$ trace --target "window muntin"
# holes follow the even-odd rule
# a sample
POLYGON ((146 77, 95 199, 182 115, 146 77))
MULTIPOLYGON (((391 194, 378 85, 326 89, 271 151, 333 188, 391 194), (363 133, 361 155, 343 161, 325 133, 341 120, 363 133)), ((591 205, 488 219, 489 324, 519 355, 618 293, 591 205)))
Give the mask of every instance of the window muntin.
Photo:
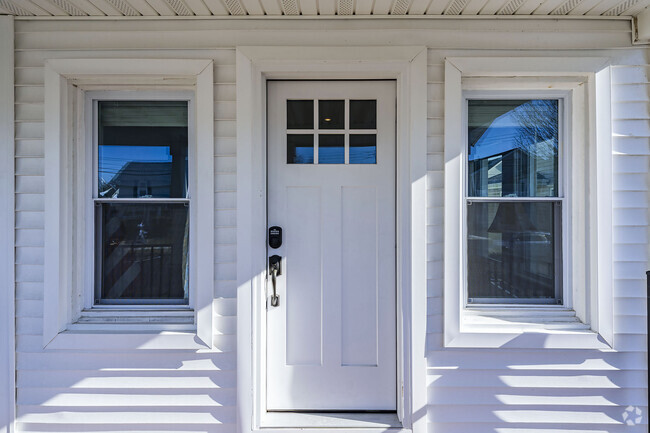
POLYGON ((95 269, 95 304, 178 304, 185 305, 189 303, 189 225, 188 108, 188 100, 96 101, 96 184, 94 201, 95 209, 96 264, 95 269))
POLYGON ((562 304, 562 211, 563 201, 560 171, 560 99, 467 99, 467 169, 466 226, 467 300, 469 304, 501 303, 562 304))
POLYGON ((377 100, 372 99, 364 100, 338 99, 334 100, 286 100, 286 138, 287 164, 310 164, 319 165, 342 164, 377 164, 377 100))

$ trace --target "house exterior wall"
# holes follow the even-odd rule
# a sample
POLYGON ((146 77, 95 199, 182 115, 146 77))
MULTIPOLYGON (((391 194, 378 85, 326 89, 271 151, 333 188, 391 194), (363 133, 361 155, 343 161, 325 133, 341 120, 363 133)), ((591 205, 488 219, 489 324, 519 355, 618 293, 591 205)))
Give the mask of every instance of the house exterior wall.
POLYGON ((242 45, 305 45, 309 46, 424 45, 428 46, 427 255, 427 353, 428 429, 431 433, 532 432, 641 432, 647 429, 645 303, 645 271, 648 265, 648 173, 650 166, 650 49, 631 46, 630 22, 622 20, 482 20, 423 20, 371 19, 363 20, 123 20, 119 21, 21 20, 15 21, 15 200, 17 432, 125 432, 129 431, 236 432, 236 154, 235 46, 242 45), (214 59, 215 270, 214 293, 214 351, 132 351, 42 350, 44 207, 44 60, 52 58, 191 58, 214 59), (447 349, 443 347, 443 185, 444 59, 450 56, 589 56, 612 57, 613 69, 614 270, 615 349, 610 351, 567 349, 447 349), (642 408, 644 425, 627 426, 621 413, 629 405, 642 408))

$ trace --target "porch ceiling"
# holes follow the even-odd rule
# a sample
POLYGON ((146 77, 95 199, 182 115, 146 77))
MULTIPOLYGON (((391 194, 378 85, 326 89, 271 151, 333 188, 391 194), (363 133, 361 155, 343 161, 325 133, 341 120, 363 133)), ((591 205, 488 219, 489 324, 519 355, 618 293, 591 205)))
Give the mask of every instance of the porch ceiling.
POLYGON ((650 0, 0 0, 0 13, 21 16, 207 16, 290 16, 303 15, 307 16, 360 15, 408 15, 413 16, 434 15, 473 15, 488 16, 492 15, 579 16, 635 16, 650 6, 650 0))

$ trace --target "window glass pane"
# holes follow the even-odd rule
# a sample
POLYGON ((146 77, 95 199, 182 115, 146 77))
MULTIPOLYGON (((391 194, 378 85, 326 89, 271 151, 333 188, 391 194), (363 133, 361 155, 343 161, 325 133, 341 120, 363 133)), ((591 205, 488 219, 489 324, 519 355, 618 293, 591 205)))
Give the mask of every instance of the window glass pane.
POLYGON ((98 106, 98 198, 134 198, 145 197, 164 198, 168 197, 183 198, 187 195, 188 178, 187 174, 188 140, 188 101, 99 101, 98 106))
POLYGON ((98 209, 99 239, 99 265, 98 274, 101 300, 179 300, 187 302, 188 296, 188 255, 189 221, 188 207, 183 203, 102 203, 98 209))
POLYGON ((376 100, 350 100, 350 129, 376 129, 376 100))
POLYGON ((313 129, 314 125, 314 100, 287 100, 287 129, 313 129))
POLYGON ((287 137, 287 164, 313 164, 314 160, 314 136, 311 134, 289 134, 287 137))
POLYGON ((344 129, 344 115, 345 107, 344 100, 319 100, 319 129, 344 129))
POLYGON ((468 197, 558 197, 558 100, 469 100, 468 105, 468 135, 469 153, 468 176, 468 197))
POLYGON ((326 135, 319 135, 319 152, 318 150, 319 157, 318 164, 343 164, 345 161, 345 157, 344 134, 328 134, 326 135))
POLYGON ((468 298, 507 299, 534 299, 539 301, 560 299, 558 287, 561 271, 560 233, 561 204, 557 202, 473 202, 467 206, 468 245, 467 252, 468 298))
POLYGON ((376 155, 377 151, 376 146, 376 134, 350 134, 349 163, 352 164, 376 164, 376 155))

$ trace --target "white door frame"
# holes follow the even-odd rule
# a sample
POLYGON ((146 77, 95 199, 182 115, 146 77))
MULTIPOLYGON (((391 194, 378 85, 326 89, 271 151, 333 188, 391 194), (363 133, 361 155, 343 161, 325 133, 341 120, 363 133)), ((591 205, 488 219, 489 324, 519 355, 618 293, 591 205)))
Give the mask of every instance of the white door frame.
MULTIPOLYGON (((398 416, 403 430, 426 433, 426 239, 427 49, 419 47, 237 47, 237 108, 237 388, 238 432, 250 432, 258 430, 287 432, 292 429, 279 427, 275 430, 265 425, 265 336, 266 210, 266 80, 274 79, 395 79, 397 86, 397 258, 397 341, 398 416)), ((332 424, 326 421, 312 425, 322 433, 332 424)), ((382 427, 381 431, 401 429, 382 427)))
POLYGON ((3 206, 0 210, 0 402, 0 433, 10 433, 14 431, 15 409, 15 249, 15 207, 14 194, 15 190, 14 129, 14 16, 0 16, 0 102, 0 172, 0 202, 3 206))

